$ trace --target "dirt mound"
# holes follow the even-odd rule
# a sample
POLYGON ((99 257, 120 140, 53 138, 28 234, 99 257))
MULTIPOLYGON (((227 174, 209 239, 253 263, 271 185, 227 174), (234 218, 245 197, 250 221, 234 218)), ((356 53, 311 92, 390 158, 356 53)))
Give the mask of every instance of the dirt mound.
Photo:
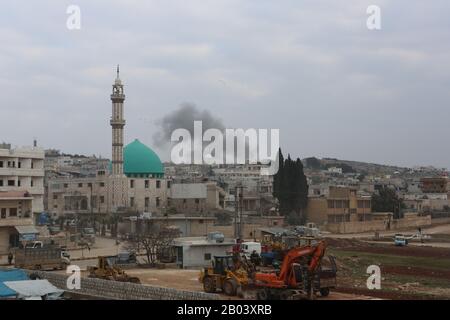
POLYGON ((381 245, 377 244, 373 245, 366 245, 364 246, 356 246, 350 249, 353 251, 373 253, 380 254, 384 254, 405 256, 409 256, 431 258, 445 258, 450 259, 450 249, 443 248, 425 247, 410 246, 404 247, 399 247, 392 245, 381 245))
POLYGON ((326 238, 326 242, 329 247, 334 248, 342 248, 340 249, 347 248, 362 247, 366 247, 368 244, 359 240, 355 239, 350 239, 330 238, 326 238))
POLYGON ((401 275, 408 275, 420 277, 420 276, 444 279, 450 279, 450 271, 444 270, 435 270, 419 268, 415 267, 397 266, 382 266, 381 269, 382 273, 401 275))

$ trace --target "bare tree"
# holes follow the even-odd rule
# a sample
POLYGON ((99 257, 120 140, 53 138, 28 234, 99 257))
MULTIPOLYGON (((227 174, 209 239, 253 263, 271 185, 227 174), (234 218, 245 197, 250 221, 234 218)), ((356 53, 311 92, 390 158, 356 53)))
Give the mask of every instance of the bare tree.
POLYGON ((173 240, 180 235, 179 229, 174 227, 158 224, 150 223, 146 223, 144 227, 140 229, 132 239, 130 239, 127 248, 138 251, 143 250, 148 264, 152 266, 159 261, 167 261, 172 252, 173 240))

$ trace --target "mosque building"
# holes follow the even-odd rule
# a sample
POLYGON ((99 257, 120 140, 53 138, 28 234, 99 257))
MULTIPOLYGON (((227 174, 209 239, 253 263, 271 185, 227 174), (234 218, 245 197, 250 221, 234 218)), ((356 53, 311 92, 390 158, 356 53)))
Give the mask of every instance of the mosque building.
POLYGON ((124 130, 125 126, 124 111, 124 105, 125 97, 123 84, 119 76, 119 67, 117 67, 117 76, 114 82, 111 95, 112 111, 110 122, 112 129, 112 159, 109 167, 98 170, 95 177, 71 178, 61 178, 51 179, 48 183, 48 198, 47 207, 48 211, 53 217, 86 214, 99 215, 117 212, 130 214, 148 212, 157 213, 163 213, 167 206, 168 192, 171 186, 171 180, 164 177, 164 166, 159 157, 152 149, 136 139, 124 147, 124 130))

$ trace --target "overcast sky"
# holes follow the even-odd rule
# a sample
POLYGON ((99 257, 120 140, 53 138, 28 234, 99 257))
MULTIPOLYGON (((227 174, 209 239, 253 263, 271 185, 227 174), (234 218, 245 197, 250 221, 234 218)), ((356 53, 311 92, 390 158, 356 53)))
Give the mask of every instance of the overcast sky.
POLYGON ((111 131, 109 124, 111 109, 110 94, 117 63, 121 64, 121 77, 125 85, 125 141, 130 142, 136 138, 151 146, 158 127, 155 122, 187 102, 209 112, 229 128, 279 128, 282 149, 297 157, 323 156, 409 166, 422 164, 450 168, 450 107, 450 37, 449 0, 387 0, 278 0, 143 1, 139 0, 43 0, 39 1, 4 1, 0 13, 0 87, 3 91, 0 106, 0 140, 17 145, 30 145, 36 137, 40 146, 72 153, 95 154, 110 157, 111 131), (372 4, 381 6, 382 30, 371 31, 366 28, 366 8, 372 4), (81 12, 81 30, 68 30, 66 9, 71 4, 79 5, 81 12))

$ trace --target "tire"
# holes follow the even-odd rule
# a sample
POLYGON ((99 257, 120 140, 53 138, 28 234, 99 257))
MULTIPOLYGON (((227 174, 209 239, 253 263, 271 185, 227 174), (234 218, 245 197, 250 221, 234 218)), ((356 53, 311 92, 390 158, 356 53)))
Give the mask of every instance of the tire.
POLYGON ((320 291, 321 296, 324 297, 328 296, 330 292, 330 289, 328 288, 321 288, 320 291))
POLYGON ((292 295, 293 294, 289 291, 285 291, 281 292, 279 296, 280 300, 290 300, 292 295))
POLYGON ((223 291, 226 295, 231 296, 235 296, 236 294, 237 285, 236 285, 235 281, 228 279, 227 281, 226 279, 223 285, 223 291))
POLYGON ((137 277, 130 277, 128 282, 136 284, 141 284, 140 279, 137 277))
POLYGON ((239 285, 236 290, 236 295, 241 298, 244 298, 244 292, 241 285, 239 285))
POLYGON ((267 300, 269 299, 269 295, 267 290, 265 289, 262 289, 258 290, 256 296, 258 301, 259 300, 267 300))
POLYGON ((41 278, 38 274, 34 273, 30 274, 30 279, 33 280, 40 280, 41 278))
POLYGON ((216 288, 214 279, 212 277, 208 276, 205 276, 203 280, 203 287, 205 292, 210 293, 214 293, 216 292, 216 288))

